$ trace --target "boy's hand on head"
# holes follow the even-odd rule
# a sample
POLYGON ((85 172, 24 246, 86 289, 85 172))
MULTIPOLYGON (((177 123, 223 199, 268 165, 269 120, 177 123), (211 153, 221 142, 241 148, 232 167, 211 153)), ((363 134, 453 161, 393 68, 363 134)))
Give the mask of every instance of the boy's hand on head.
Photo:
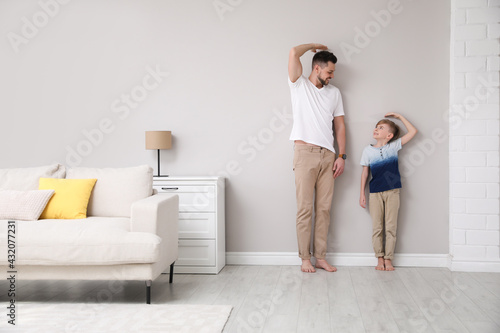
POLYGON ((392 112, 390 112, 386 114, 385 117, 393 117, 397 119, 401 118, 400 117, 400 114, 392 112))
POLYGON ((403 145, 410 141, 416 135, 418 131, 404 116, 397 113, 391 113, 386 113, 385 117, 393 117, 400 120, 401 121, 408 131, 406 134, 401 137, 401 144, 403 145))

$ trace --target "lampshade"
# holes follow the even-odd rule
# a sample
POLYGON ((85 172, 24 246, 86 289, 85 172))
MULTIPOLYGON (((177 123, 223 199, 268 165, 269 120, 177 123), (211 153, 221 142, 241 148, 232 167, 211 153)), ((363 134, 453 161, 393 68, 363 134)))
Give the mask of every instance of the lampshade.
POLYGON ((146 149, 149 150, 160 150, 171 149, 171 141, 172 136, 171 135, 171 131, 146 131, 146 149))

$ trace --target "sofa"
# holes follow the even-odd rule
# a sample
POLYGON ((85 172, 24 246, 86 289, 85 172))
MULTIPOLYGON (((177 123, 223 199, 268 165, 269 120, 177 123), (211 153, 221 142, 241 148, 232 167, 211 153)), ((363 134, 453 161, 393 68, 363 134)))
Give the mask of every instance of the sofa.
POLYGON ((127 168, 66 168, 59 164, 32 168, 0 169, 0 272, 14 274, 16 280, 142 280, 146 282, 146 302, 150 305, 152 281, 170 268, 170 283, 172 283, 174 264, 178 254, 178 195, 154 193, 152 188, 153 170, 147 165, 127 168))

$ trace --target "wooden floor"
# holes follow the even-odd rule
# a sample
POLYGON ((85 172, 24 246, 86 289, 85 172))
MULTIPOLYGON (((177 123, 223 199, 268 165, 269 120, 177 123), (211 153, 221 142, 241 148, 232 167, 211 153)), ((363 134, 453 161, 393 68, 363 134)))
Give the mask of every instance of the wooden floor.
MULTIPOLYGON (((154 282, 152 288, 152 303, 203 304, 216 304, 233 305, 233 311, 223 332, 357 332, 461 332, 500 333, 500 273, 474 273, 452 272, 445 268, 397 268, 395 272, 378 272, 372 267, 340 267, 337 273, 328 273, 322 270, 313 274, 301 273, 299 266, 226 266, 219 275, 175 275, 173 284, 168 284, 168 275, 163 275, 154 282)), ((145 286, 144 282, 76 281, 16 281, 16 302, 88 302, 145 303, 145 286)), ((4 280, 0 284, 0 302, 5 305, 10 299, 7 294, 8 282, 4 280)))

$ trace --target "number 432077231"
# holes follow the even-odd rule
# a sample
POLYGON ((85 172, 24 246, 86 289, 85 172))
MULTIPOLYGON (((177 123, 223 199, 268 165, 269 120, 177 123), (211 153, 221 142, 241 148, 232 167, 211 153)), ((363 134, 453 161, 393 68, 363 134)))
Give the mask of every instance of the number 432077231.
POLYGON ((8 256, 9 268, 12 269, 16 268, 15 267, 16 253, 16 239, 15 235, 16 231, 16 226, 15 221, 8 221, 8 256))

